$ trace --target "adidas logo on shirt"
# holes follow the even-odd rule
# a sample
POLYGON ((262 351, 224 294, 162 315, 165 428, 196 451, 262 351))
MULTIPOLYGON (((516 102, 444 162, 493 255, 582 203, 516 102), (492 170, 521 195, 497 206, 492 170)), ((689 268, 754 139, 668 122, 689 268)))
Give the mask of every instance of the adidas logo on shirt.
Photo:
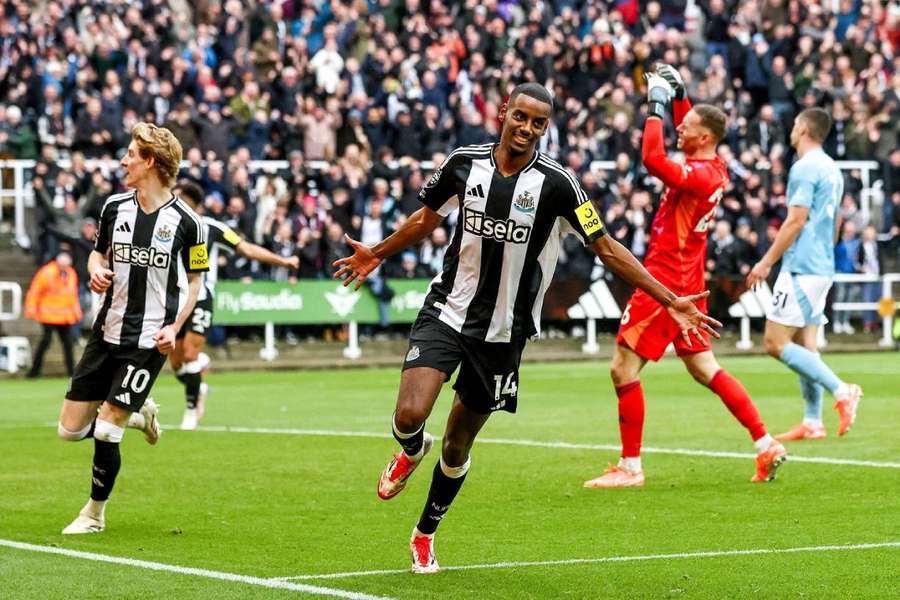
POLYGON ((115 396, 116 400, 124 404, 131 404, 130 393, 126 392, 115 396))
POLYGON ((480 198, 481 199, 486 198, 481 184, 477 184, 467 189, 466 193, 466 197, 480 198))
POLYGON ((132 231, 128 222, 123 222, 117 229, 116 227, 116 231, 129 233, 132 231))

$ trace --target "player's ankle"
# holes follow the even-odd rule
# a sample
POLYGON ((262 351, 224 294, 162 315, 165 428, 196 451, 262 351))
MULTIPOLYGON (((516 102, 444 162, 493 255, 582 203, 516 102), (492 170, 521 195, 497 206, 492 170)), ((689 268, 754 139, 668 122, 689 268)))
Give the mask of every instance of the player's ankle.
POLYGON ((636 457, 621 457, 618 464, 619 468, 631 474, 636 474, 642 471, 641 459, 639 455, 636 457))

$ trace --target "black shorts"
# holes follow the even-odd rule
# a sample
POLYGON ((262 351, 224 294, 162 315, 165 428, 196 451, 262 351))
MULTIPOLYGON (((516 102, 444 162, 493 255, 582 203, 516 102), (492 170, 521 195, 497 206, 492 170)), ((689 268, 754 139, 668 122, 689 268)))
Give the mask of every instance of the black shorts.
POLYGON ((487 342, 463 335, 433 316, 420 314, 413 326, 410 335, 409 348, 403 364, 403 370, 418 367, 430 367, 444 372, 448 380, 458 365, 460 369, 454 387, 466 407, 476 413, 485 414, 500 410, 514 413, 516 409, 519 378, 518 370, 525 341, 505 343, 487 342))
POLYGON ((83 355, 76 367, 65 398, 74 401, 92 401, 103 400, 132 412, 138 412, 145 401, 165 361, 165 356, 155 349, 144 349, 133 347, 121 347, 104 341, 101 333, 92 333, 83 355))
POLYGON ((203 300, 198 300, 191 314, 185 322, 175 338, 180 339, 184 338, 187 332, 192 332, 205 338, 211 325, 213 310, 213 299, 211 294, 207 290, 207 297, 203 300))

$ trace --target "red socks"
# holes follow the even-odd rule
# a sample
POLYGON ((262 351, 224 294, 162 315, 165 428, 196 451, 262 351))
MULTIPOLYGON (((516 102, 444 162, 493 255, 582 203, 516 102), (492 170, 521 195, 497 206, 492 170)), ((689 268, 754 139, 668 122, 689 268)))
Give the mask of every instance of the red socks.
POLYGON ((726 407, 749 432, 754 441, 762 437, 767 433, 758 411, 743 385, 726 371, 722 368, 712 378, 708 387, 721 398, 726 407))
POLYGON ((640 453, 645 409, 643 392, 639 380, 615 388, 618 399, 619 423, 622 446, 622 457, 639 457, 640 453))

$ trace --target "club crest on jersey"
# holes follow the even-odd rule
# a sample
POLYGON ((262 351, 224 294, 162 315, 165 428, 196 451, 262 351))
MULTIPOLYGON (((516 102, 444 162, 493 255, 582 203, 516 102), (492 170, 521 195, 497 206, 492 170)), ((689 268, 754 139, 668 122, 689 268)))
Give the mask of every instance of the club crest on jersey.
POLYGON ((418 346, 413 346, 408 352, 406 356, 406 361, 409 362, 413 361, 419 358, 420 354, 420 350, 418 346))
POLYGON ((155 237, 157 240, 164 243, 169 242, 172 238, 172 230, 169 229, 164 225, 156 230, 155 237))
POLYGON ((516 197, 513 202, 514 207, 520 211, 526 213, 532 213, 535 209, 535 200, 533 195, 529 191, 525 190, 516 197))

